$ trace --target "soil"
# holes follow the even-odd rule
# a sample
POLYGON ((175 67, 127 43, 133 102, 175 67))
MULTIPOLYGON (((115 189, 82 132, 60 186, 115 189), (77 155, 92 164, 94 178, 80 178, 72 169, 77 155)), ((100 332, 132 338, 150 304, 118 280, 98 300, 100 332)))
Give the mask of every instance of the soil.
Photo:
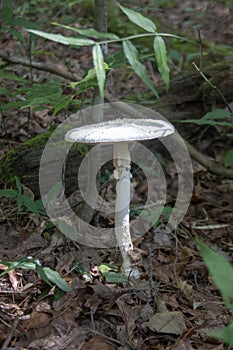
MULTIPOLYGON (((39 349, 110 350, 227 350, 231 348, 209 335, 232 322, 232 313, 225 307, 220 294, 203 261, 195 239, 197 237, 233 262, 233 195, 233 181, 209 174, 198 162, 192 161, 194 186, 191 202, 184 218, 175 231, 166 230, 167 217, 165 212, 160 216, 160 223, 134 242, 135 249, 132 258, 141 271, 140 279, 124 278, 119 271, 121 256, 118 248, 95 248, 78 243, 66 237, 43 215, 38 216, 26 210, 25 205, 20 208, 15 198, 0 197, 0 270, 5 271, 5 261, 21 261, 19 267, 0 277, 0 345, 4 350, 13 349, 35 350, 39 349), (39 260, 42 267, 48 267, 60 274, 72 290, 67 293, 55 284, 51 286, 43 280, 41 269, 22 269, 22 260, 30 256, 39 260)), ((232 4, 222 1, 177 1, 158 2, 156 9, 151 1, 144 1, 144 13, 157 18, 172 31, 198 37, 198 29, 204 44, 233 46, 232 4)), ((9 148, 19 145, 29 137, 44 134, 50 126, 62 122, 69 111, 60 112, 55 117, 49 109, 35 111, 31 116, 28 129, 28 109, 6 110, 2 124, 0 141, 2 146, 1 155, 6 154, 9 148)), ((82 77, 86 69, 91 66, 91 50, 84 48, 78 52, 50 42, 39 40, 39 50, 57 53, 53 55, 37 55, 36 60, 66 70, 65 61, 69 59, 69 69, 82 77)), ((181 129, 198 149, 221 164, 230 144, 222 134, 222 129, 215 127, 201 128, 193 125, 185 130, 181 129)), ((120 98, 139 97, 149 93, 135 74, 121 70, 115 79, 114 96, 120 98)), ((172 160, 161 150, 160 156, 167 183, 166 209, 174 207, 177 193, 177 171, 172 160)), ((143 173, 133 168, 134 176, 132 180, 134 210, 145 204, 148 192, 148 184, 143 173)), ((3 35, 1 45, 5 52, 26 57, 26 49, 18 44, 9 33, 3 35)), ((109 201, 115 198, 114 185, 106 168, 102 172, 102 196, 109 201)), ((96 213, 93 223, 97 227, 113 227, 113 216, 96 213)), ((196 113, 193 118, 202 116, 200 109, 205 105, 207 111, 222 106, 222 102, 214 106, 198 100, 197 105, 189 107, 196 113)), ((191 65, 184 62, 187 57, 184 53, 182 60, 174 66, 173 77, 183 74, 182 68, 192 70, 191 65)), ((29 75, 28 68, 16 65, 11 68, 20 76, 29 75)), ((33 78, 42 81, 50 78, 50 74, 35 70, 33 78)), ((213 50, 208 53, 208 62, 216 63, 221 57, 213 50)), ((84 105, 92 96, 92 90, 79 96, 84 105)), ((24 187, 24 192, 33 200, 35 195, 30 188, 24 187)), ((160 84, 159 74, 153 69, 150 76, 160 84)), ((79 198, 77 193, 70 197, 71 203, 77 204, 79 198)), ((85 19, 85 9, 78 5, 80 15, 85 19)), ((12 98, 5 96, 2 104, 11 102, 12 98)), ((156 144, 149 144, 151 152, 156 152, 156 144)), ((4 187, 4 178, 0 181, 4 187)))

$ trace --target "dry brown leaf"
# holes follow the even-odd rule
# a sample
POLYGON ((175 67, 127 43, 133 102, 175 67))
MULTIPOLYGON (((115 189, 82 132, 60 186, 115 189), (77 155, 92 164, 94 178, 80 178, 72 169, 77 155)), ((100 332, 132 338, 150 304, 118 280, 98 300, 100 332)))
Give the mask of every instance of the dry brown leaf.
POLYGON ((177 276, 176 280, 177 286, 183 293, 187 300, 191 302, 195 301, 194 300, 194 297, 193 286, 186 281, 182 280, 181 278, 177 276))
POLYGON ((174 350, 194 350, 189 340, 187 339, 182 339, 180 340, 179 340, 175 343, 173 348, 171 349, 174 350))
POLYGON ((149 321, 148 326, 152 331, 155 331, 159 333, 165 333, 178 335, 182 334, 186 327, 184 320, 183 314, 181 312, 177 311, 172 312, 168 311, 163 311, 165 312, 160 312, 151 317, 149 321))
MULTIPOLYGON (((142 308, 142 306, 138 305, 129 305, 127 301, 129 300, 129 295, 125 295, 117 299, 116 303, 120 311, 121 315, 122 318, 126 327, 127 333, 128 338, 131 339, 133 335, 133 333, 136 327, 136 319, 137 321, 140 317, 140 313, 142 308)), ((131 296, 130 299, 132 300, 131 296)))
POLYGON ((219 345, 212 350, 223 350, 224 349, 224 345, 222 344, 219 345))
POLYGON ((81 350, 89 350, 93 349, 98 350, 114 350, 114 347, 110 344, 105 341, 99 337, 94 337, 89 340, 82 346, 81 350))
POLYGON ((35 311, 38 312, 49 312, 51 311, 51 307, 49 303, 45 302, 40 302, 42 303, 38 303, 35 307, 35 311))
POLYGON ((3 315, 3 319, 5 315, 9 321, 9 319, 14 319, 23 317, 24 313, 24 312, 19 306, 15 304, 9 303, 0 302, 0 310, 3 315))
MULTIPOLYGON (((9 279, 11 283, 14 290, 17 290, 18 288, 18 283, 17 276, 15 270, 12 270, 8 272, 9 279)), ((5 265, 0 263, 0 270, 3 270, 5 271, 9 268, 5 265)))
POLYGON ((30 329, 34 329, 44 327, 49 324, 50 324, 51 318, 48 313, 43 312, 39 312, 33 311, 28 320, 23 321, 23 328, 26 330, 30 329))
POLYGON ((95 292, 93 295, 88 298, 84 306, 87 308, 89 308, 92 314, 94 314, 97 310, 102 301, 102 300, 95 292))

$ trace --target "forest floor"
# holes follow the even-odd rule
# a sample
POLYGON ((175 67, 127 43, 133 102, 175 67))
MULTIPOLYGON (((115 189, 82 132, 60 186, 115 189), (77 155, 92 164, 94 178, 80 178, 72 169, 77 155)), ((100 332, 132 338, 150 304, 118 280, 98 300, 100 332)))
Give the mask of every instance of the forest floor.
MULTIPOLYGON (((214 331, 232 322, 232 315, 222 302, 221 295, 214 284, 202 259, 195 240, 197 236, 209 246, 233 261, 233 181, 210 174, 205 168, 193 161, 194 190, 189 208, 184 218, 175 232, 164 232, 163 226, 166 222, 166 216, 162 216, 160 224, 134 243, 141 253, 137 262, 141 272, 140 280, 122 280, 120 274, 104 274, 102 268, 111 265, 120 264, 121 258, 118 249, 90 248, 74 242, 63 236, 56 227, 49 227, 49 219, 43 215, 38 217, 23 208, 19 210, 15 199, 1 197, 0 210, 0 258, 2 262, 15 261, 30 256, 39 260, 43 267, 48 267, 60 273, 72 287, 72 291, 66 293, 45 283, 34 269, 16 269, 0 278, 0 346, 5 350, 9 349, 34 350, 41 349, 98 350, 226 350, 230 348, 209 335, 214 331)), ((213 62, 217 62, 219 57, 214 55, 214 46, 220 44, 228 46, 233 46, 233 34, 232 11, 220 1, 190 1, 174 1, 172 9, 166 6, 156 10, 155 16, 175 30, 193 36, 197 36, 196 28, 199 28, 203 39, 211 41, 213 45, 212 55, 213 62)), ((213 127, 204 130, 196 126, 194 135, 190 126, 186 129, 178 124, 177 128, 181 133, 191 135, 192 144, 217 162, 222 163, 228 146, 225 137, 221 135, 221 129, 213 127)), ((28 119, 27 110, 20 109, 6 112, 0 138, 2 155, 7 153, 9 145, 16 146, 26 140, 28 133, 27 126, 28 119)), ((80 79, 91 62, 91 56, 89 51, 85 49, 75 52, 46 40, 44 51, 56 51, 56 56, 43 58, 43 64, 51 63, 58 69, 64 69, 64 56, 71 61, 71 69, 79 68, 80 79)), ((48 110, 36 111, 31 118, 28 135, 43 134, 52 124, 61 122, 65 118, 62 113, 55 116, 48 110)), ((114 96, 120 98, 146 92, 141 81, 131 72, 126 81, 125 71, 115 81, 114 96)), ((177 175, 172 161, 168 159, 165 171, 168 191, 167 204, 171 207, 175 204, 177 175)), ((11 53, 24 55, 23 49, 17 46, 10 35, 2 40, 2 50, 11 53)), ((135 194, 143 204, 146 190, 146 182, 138 180, 135 194)), ((14 66, 14 72, 18 71, 19 75, 28 72, 28 68, 14 66)), ((34 78, 40 80, 43 73, 35 70, 34 78)), ((79 97, 84 99, 89 97, 89 92, 79 97)), ((205 102, 200 101, 200 110, 205 102)), ((154 79, 160 79, 154 72, 154 79)), ((108 218, 104 217, 104 223, 108 222, 108 218)), ((4 265, 0 264, 0 269, 4 270, 4 265)), ((193 118, 202 116, 201 112, 193 118)), ((3 103, 11 102, 5 99, 3 103)))

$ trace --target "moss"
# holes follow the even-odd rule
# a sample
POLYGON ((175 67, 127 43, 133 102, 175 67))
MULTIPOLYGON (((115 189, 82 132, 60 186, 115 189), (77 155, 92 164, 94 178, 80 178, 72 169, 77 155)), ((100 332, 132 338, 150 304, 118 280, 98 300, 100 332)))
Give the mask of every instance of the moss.
MULTIPOLYGON (((9 188, 15 186, 15 176, 19 177, 20 181, 26 185, 31 185, 31 181, 38 182, 36 179, 39 173, 40 159, 45 145, 55 130, 58 130, 53 139, 53 141, 57 140, 54 145, 57 149, 64 148, 65 141, 63 141, 66 128, 70 129, 69 124, 61 129, 55 127, 57 126, 53 126, 45 133, 28 140, 21 145, 5 154, 0 161, 0 183, 9 188)), ((87 154, 90 146, 76 143, 72 145, 72 149, 71 153, 77 154, 78 153, 83 156, 87 154)))
POLYGON ((9 151, 1 158, 0 165, 0 182, 5 184, 4 185, 8 187, 14 186, 15 182, 15 176, 20 176, 21 172, 20 165, 20 155, 22 151, 30 148, 33 148, 45 145, 54 130, 55 130, 56 126, 53 126, 45 133, 37 136, 33 138, 28 140, 21 145, 9 151))
POLYGON ((0 167, 0 176, 1 182, 3 182, 8 187, 12 186, 15 182, 15 177, 16 175, 13 170, 13 165, 17 158, 17 157, 19 150, 17 149, 11 149, 6 155, 5 154, 1 160, 0 167))
POLYGON ((36 136, 31 139, 27 140, 22 146, 19 147, 26 148, 30 148, 39 146, 44 145, 45 145, 48 140, 53 132, 56 128, 56 126, 54 125, 49 128, 49 129, 46 133, 42 134, 36 136))

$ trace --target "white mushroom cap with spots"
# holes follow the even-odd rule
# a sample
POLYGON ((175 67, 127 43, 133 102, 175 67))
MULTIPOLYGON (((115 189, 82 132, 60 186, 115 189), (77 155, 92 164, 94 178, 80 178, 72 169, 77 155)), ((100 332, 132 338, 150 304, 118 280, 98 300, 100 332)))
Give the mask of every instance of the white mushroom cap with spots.
POLYGON ((168 122, 163 120, 143 119, 134 119, 120 118, 115 120, 93 124, 87 125, 77 128, 71 130, 66 133, 65 140, 71 142, 76 142, 89 144, 104 143, 129 142, 147 140, 157 138, 164 137, 174 133, 174 127, 168 122))

